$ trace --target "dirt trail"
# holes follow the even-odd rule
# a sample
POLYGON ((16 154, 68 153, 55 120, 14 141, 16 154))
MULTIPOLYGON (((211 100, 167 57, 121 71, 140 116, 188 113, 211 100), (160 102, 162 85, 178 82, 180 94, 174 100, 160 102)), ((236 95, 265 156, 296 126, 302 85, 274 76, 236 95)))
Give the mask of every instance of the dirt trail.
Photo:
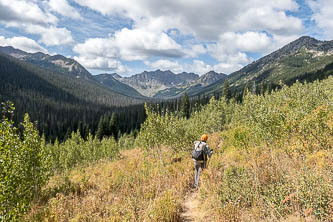
POLYGON ((189 193, 186 197, 183 206, 183 212, 182 212, 180 221, 183 222, 189 222, 191 221, 196 222, 207 221, 207 219, 205 213, 201 210, 200 206, 199 193, 198 191, 196 191, 189 193))

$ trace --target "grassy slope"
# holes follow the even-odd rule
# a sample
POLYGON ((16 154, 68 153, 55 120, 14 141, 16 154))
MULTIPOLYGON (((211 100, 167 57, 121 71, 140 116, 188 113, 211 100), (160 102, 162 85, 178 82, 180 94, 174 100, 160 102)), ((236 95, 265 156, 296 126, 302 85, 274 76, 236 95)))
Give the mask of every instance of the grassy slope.
POLYGON ((120 160, 112 162, 101 162, 93 166, 78 168, 64 174, 53 177, 46 188, 40 202, 35 204, 30 214, 26 216, 25 221, 48 221, 144 221, 176 221, 180 214, 182 199, 190 184, 192 169, 188 166, 192 164, 192 160, 184 156, 176 156, 183 161, 174 161, 169 152, 166 150, 164 159, 166 166, 162 167, 158 159, 148 156, 144 157, 144 154, 139 150, 135 149, 122 152, 123 157, 120 160))

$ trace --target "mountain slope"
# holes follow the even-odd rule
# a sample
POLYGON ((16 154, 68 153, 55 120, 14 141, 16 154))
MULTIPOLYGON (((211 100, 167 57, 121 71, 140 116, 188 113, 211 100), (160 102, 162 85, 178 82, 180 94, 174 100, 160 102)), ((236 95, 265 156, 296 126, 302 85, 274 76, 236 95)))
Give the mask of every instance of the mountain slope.
POLYGON ((181 96, 186 92, 189 96, 194 95, 201 91, 204 87, 208 86, 213 83, 214 83, 219 80, 223 80, 223 79, 227 78, 227 75, 222 73, 217 73, 213 71, 211 71, 201 76, 194 81, 186 85, 182 85, 177 87, 173 87, 162 90, 161 90, 154 95, 154 98, 173 98, 181 96))
MULTIPOLYGON (((83 78, 77 78, 71 75, 53 72, 0 53, 0 102, 11 100, 15 105, 16 109, 15 122, 19 122, 25 113, 29 113, 33 121, 38 121, 38 129, 43 132, 48 136, 63 138, 68 129, 74 130, 79 128, 79 121, 94 133, 100 118, 102 114, 123 110, 127 106, 144 103, 143 100, 131 98, 127 96, 122 95, 99 83, 95 80, 91 81, 83 78)), ((135 111, 139 108, 142 113, 144 108, 140 107, 125 111, 128 112, 135 111)), ((128 116, 133 119, 133 124, 136 124, 135 115, 128 116)))
POLYGON ((16 49, 10 46, 5 47, 0 47, 0 52, 11 56, 18 59, 29 63, 49 70, 55 72, 59 72, 64 74, 71 75, 77 78, 83 78, 88 80, 94 80, 93 76, 86 70, 83 66, 73 59, 67 58, 61 55, 56 55, 52 56, 40 52, 34 53, 28 53, 21 50, 16 49))
POLYGON ((119 81, 115 78, 114 78, 112 74, 98 74, 100 75, 95 75, 94 78, 96 79, 102 84, 124 95, 130 96, 134 98, 145 98, 140 93, 130 86, 119 81))
POLYGON ((164 99, 177 97, 182 96, 185 92, 190 93, 194 93, 204 87, 222 78, 226 77, 226 74, 221 74, 211 71, 201 76, 193 73, 181 72, 183 73, 176 74, 168 70, 166 71, 157 70, 148 72, 146 71, 139 74, 134 75, 130 77, 122 77, 117 74, 112 74, 113 77, 121 82, 130 86, 138 91, 139 93, 148 97, 160 98, 164 99))
MULTIPOLYGON (((228 78, 230 85, 233 90, 241 90, 247 83, 259 85, 260 84, 279 84, 280 81, 288 83, 292 80, 296 80, 309 73, 313 73, 323 69, 331 63, 333 62, 333 41, 320 41, 310 37, 304 36, 292 42, 278 50, 246 66, 240 70, 229 75, 228 78)), ((208 94, 222 89, 224 80, 218 80, 218 81, 196 93, 199 94, 208 94)))
POLYGON ((126 77, 120 78, 117 75, 116 77, 118 80, 136 89, 139 93, 148 97, 152 97, 159 91, 177 86, 184 85, 194 82, 199 76, 193 73, 187 73, 175 74, 169 70, 165 71, 158 70, 154 71, 145 71, 139 74, 134 75, 130 77, 126 77))

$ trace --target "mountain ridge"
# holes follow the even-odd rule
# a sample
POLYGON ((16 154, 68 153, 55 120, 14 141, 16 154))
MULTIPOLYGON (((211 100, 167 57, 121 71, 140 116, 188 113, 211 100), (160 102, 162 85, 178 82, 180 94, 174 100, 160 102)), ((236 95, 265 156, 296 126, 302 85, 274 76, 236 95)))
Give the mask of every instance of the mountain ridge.
MULTIPOLYGON (((302 36, 277 50, 251 63, 239 70, 228 75, 228 80, 231 88, 235 91, 244 88, 247 83, 257 84, 279 84, 280 81, 287 82, 302 76, 309 72, 315 72, 321 69, 323 69, 333 61, 333 41, 321 41, 308 36, 302 36)), ((193 96, 201 94, 211 94, 222 90, 224 80, 217 80, 217 81, 195 93, 193 96)))
POLYGON ((221 78, 225 77, 226 75, 222 73, 218 73, 211 71, 201 76, 197 74, 193 73, 184 72, 176 74, 169 70, 162 71, 158 69, 154 71, 145 71, 141 73, 133 75, 129 77, 121 77, 117 74, 113 74, 115 78, 121 82, 126 84, 136 89, 139 93, 148 97, 163 98, 171 98, 180 96, 189 89, 197 85, 196 89, 201 88, 210 84, 221 78))
POLYGON ((13 57, 20 60, 27 62, 31 64, 36 65, 54 72, 59 72, 63 74, 68 74, 73 76, 77 78, 83 78, 87 80, 94 80, 90 72, 85 69, 82 65, 75 60, 64 56, 59 54, 54 55, 50 55, 40 52, 32 53, 28 53, 10 46, 2 47, 0 45, 0 51, 13 57))

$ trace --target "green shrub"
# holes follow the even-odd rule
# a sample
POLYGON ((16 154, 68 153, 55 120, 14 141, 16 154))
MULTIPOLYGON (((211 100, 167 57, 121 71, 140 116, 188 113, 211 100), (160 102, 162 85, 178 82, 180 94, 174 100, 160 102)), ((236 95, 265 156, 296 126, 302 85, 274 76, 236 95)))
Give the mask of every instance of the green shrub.
POLYGON ((28 115, 25 115, 24 120, 21 124, 23 128, 23 133, 21 136, 18 130, 13 124, 13 121, 8 118, 8 114, 12 114, 14 110, 13 104, 7 103, 8 104, 3 104, 4 110, 0 125, 0 208, 0 219, 6 221, 17 220, 21 214, 28 210, 31 202, 38 194, 41 188, 47 180, 49 171, 46 164, 47 157, 45 151, 45 147, 40 137, 38 132, 31 122, 28 115))
POLYGON ((119 147, 117 143, 113 137, 108 138, 104 138, 100 141, 98 138, 94 138, 91 134, 88 135, 87 140, 83 140, 79 132, 72 132, 71 138, 60 144, 56 140, 53 145, 49 144, 47 145, 48 155, 50 159, 52 169, 60 171, 71 168, 78 165, 82 164, 86 164, 102 159, 114 159, 118 157, 119 153, 119 147))

